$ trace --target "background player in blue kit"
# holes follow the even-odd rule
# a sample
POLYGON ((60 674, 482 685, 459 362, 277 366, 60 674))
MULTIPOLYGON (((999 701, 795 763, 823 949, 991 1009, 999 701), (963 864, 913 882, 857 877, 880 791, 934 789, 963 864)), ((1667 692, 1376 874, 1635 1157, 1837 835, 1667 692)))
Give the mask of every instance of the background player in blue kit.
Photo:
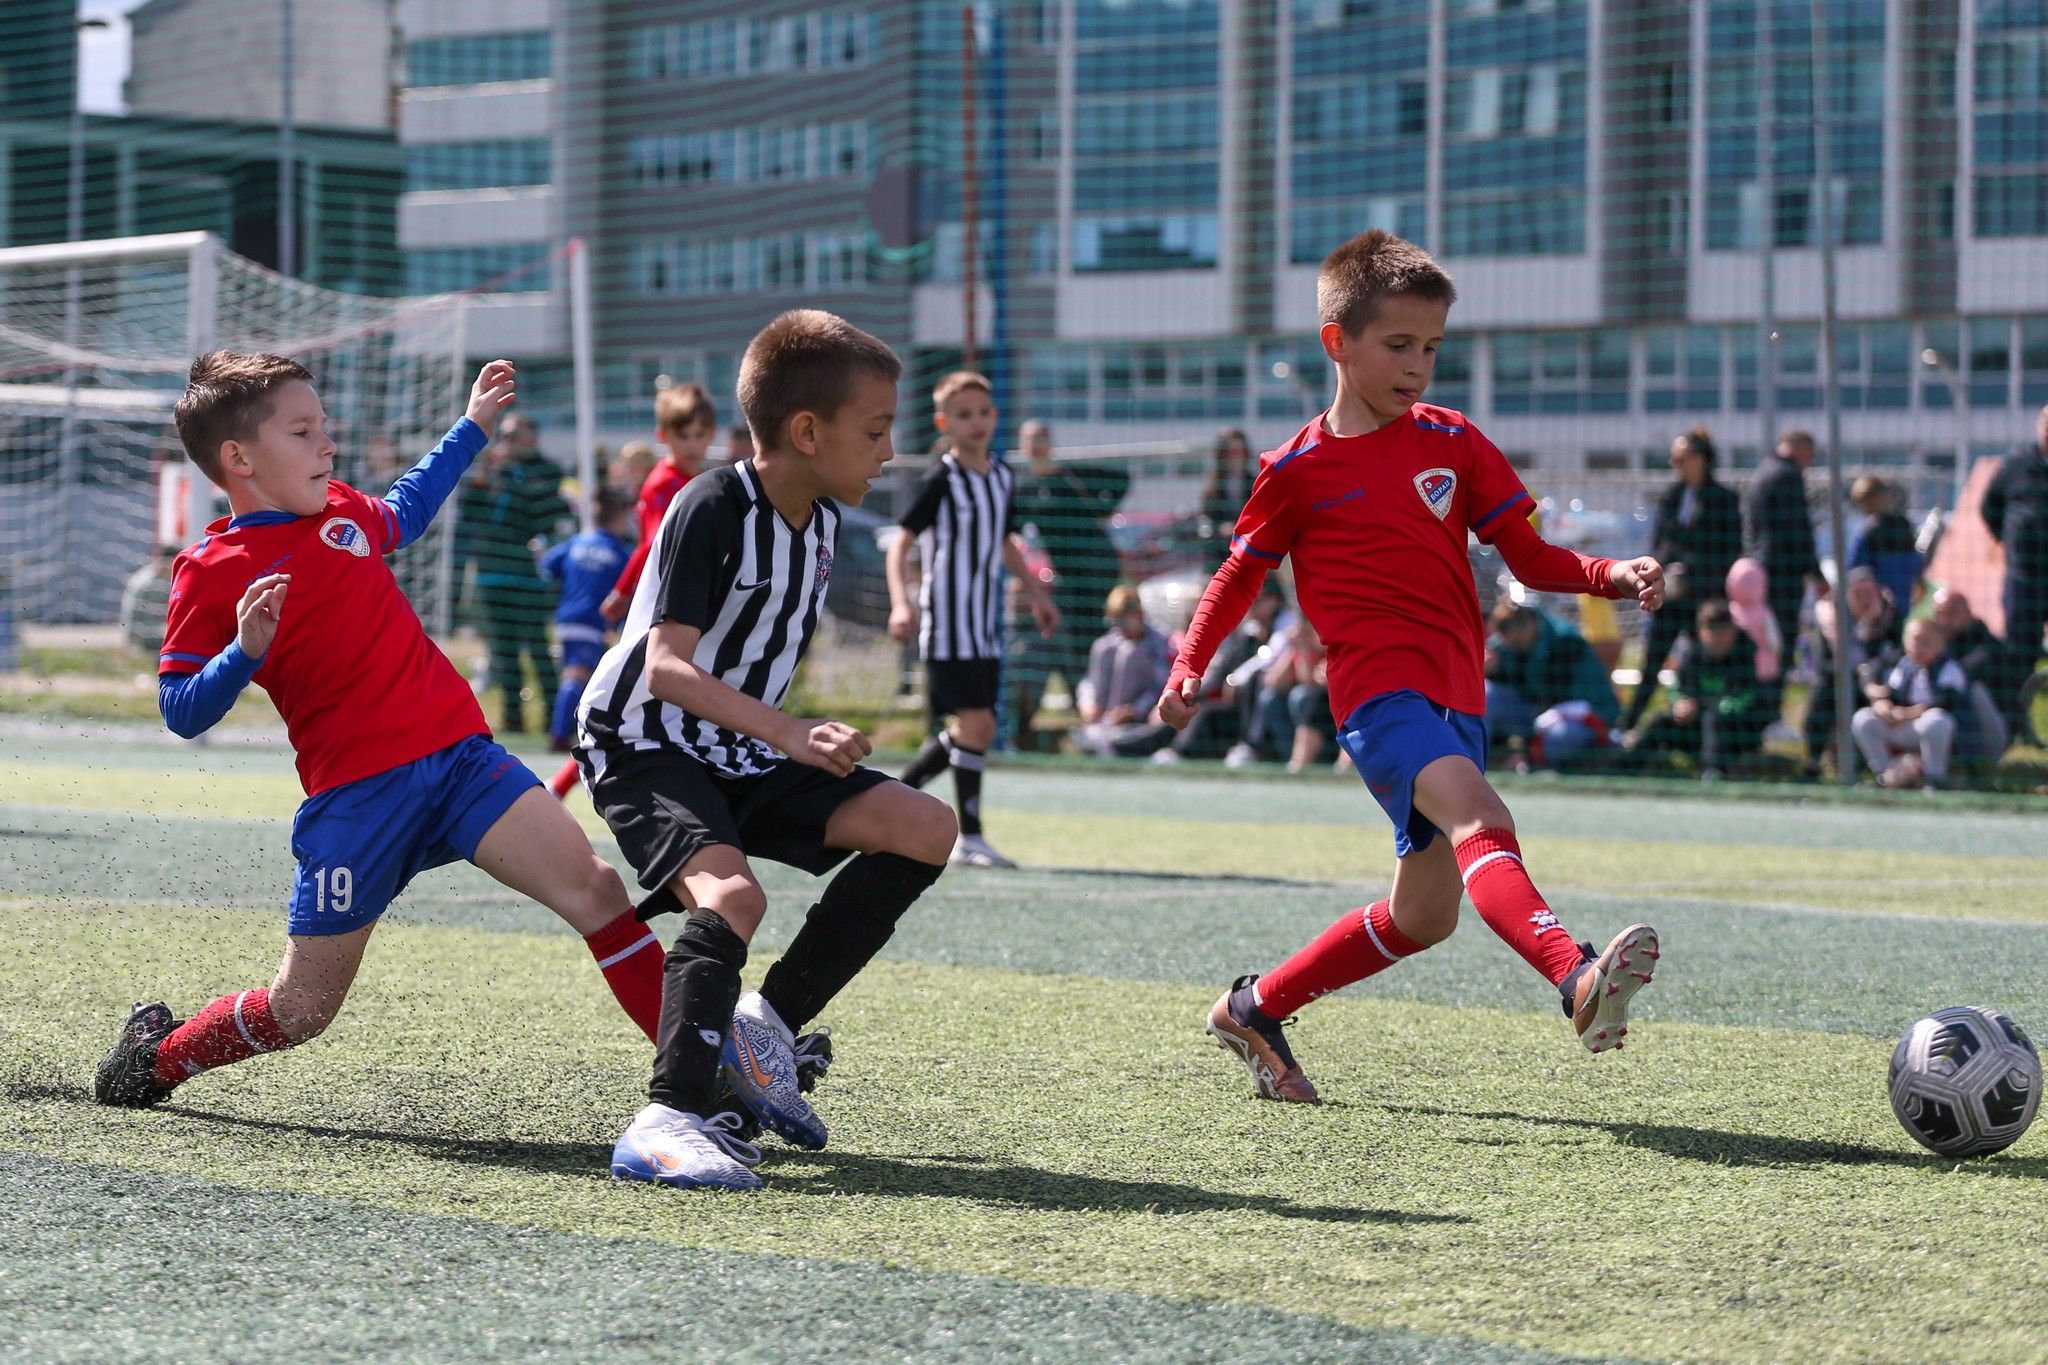
MULTIPOLYGON (((551 723, 551 747, 565 753, 573 746, 577 711, 586 683, 604 651, 610 624, 600 609, 632 551, 622 536, 631 523, 634 508, 621 493, 607 486, 597 492, 595 528, 552 546, 541 559, 542 577, 559 585, 555 633, 560 656, 561 685, 551 723)), ((575 769, 566 770, 573 782, 575 769)), ((566 793, 566 784, 556 794, 566 793)))

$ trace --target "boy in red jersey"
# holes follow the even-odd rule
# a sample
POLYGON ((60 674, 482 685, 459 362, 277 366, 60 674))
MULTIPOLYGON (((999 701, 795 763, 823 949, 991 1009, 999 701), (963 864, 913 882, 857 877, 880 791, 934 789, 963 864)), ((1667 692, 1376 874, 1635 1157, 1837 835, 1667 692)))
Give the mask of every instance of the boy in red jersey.
POLYGON ((1521 581, 1535 590, 1634 598, 1647 610, 1662 603, 1662 568, 1649 557, 1624 562, 1590 558, 1544 542, 1527 521, 1534 503, 1503 455, 1457 411, 1421 404, 1455 291, 1449 276, 1422 249, 1377 229, 1346 242, 1326 259, 1317 281, 1321 339, 1338 377, 1333 405, 1282 448, 1265 455, 1225 560, 1203 596, 1160 704, 1163 720, 1187 725, 1209 656, 1237 625, 1270 569, 1292 555, 1299 603, 1327 646, 1329 689, 1340 742, 1394 825, 1398 868, 1389 899, 1348 914, 1268 975, 1241 977, 1210 1011, 1206 1031, 1245 1062, 1264 1098, 1307 1103, 1317 1096, 1281 1034, 1281 1023, 1306 1002, 1376 973, 1449 936, 1467 892, 1483 920, 1556 987, 1582 1041, 1593 1053, 1623 1046, 1630 998, 1651 976, 1659 950, 1654 929, 1633 924, 1597 953, 1564 930, 1525 872, 1509 811, 1484 777, 1483 629, 1467 555, 1467 530, 1497 548, 1521 581))
POLYGON ((470 687, 429 639, 383 557, 421 536, 514 397, 514 366, 500 360, 483 367, 464 415, 430 454, 377 500, 331 478, 335 451, 309 371, 285 357, 216 351, 195 361, 175 417, 191 460, 227 493, 233 514, 176 559, 160 673, 160 709, 172 730, 192 738, 222 718, 251 680, 264 687, 286 723, 307 797, 295 817, 292 844, 298 865, 283 963, 270 987, 223 996, 180 1025, 165 1004, 137 1005, 95 1077, 101 1103, 147 1107, 199 1072, 310 1041, 333 1020, 353 981, 375 922, 416 872, 464 858, 559 914, 582 934, 621 1004, 651 1040, 658 1024, 663 953, 635 916, 621 880, 528 769, 494 742, 470 687))

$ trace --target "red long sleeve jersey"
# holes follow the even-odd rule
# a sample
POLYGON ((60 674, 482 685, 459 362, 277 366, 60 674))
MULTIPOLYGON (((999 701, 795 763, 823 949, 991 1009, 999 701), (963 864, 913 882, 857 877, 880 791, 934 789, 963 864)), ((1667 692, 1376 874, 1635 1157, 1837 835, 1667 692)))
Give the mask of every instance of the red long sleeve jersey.
POLYGON ((1468 531, 1499 548, 1517 578, 1537 590, 1616 596, 1608 581, 1613 561, 1592 558, 1543 542, 1526 520, 1534 502, 1503 455, 1458 412, 1420 403, 1400 418, 1362 436, 1333 437, 1319 417, 1282 448, 1265 454, 1225 559, 1204 595, 1175 666, 1170 687, 1203 672, 1216 648, 1242 618, 1270 569, 1292 556, 1299 604, 1327 646, 1330 706, 1340 722, 1373 697, 1408 688, 1458 712, 1484 714, 1483 627, 1467 550, 1468 531))
POLYGON ((692 477, 665 458, 657 462, 643 482, 636 506, 639 524, 640 538, 616 581, 615 590, 621 597, 631 600, 669 506, 692 477))
POLYGON ((338 481, 329 482, 327 506, 313 517, 263 511, 213 523, 201 540, 175 560, 160 673, 196 673, 238 637, 238 604, 248 584, 274 571, 293 576, 274 639, 252 679, 267 691, 286 725, 308 796, 403 765, 490 729, 467 682, 433 643, 383 557, 399 547, 400 527, 389 506, 338 481))

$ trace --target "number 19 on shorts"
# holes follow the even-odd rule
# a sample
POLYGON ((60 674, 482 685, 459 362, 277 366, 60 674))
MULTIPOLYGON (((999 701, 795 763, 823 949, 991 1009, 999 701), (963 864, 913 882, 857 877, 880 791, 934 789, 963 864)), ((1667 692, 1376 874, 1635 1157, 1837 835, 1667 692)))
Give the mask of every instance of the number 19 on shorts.
POLYGON ((331 868, 322 867, 316 871, 315 910, 341 914, 349 911, 353 902, 353 876, 350 868, 342 865, 331 868))

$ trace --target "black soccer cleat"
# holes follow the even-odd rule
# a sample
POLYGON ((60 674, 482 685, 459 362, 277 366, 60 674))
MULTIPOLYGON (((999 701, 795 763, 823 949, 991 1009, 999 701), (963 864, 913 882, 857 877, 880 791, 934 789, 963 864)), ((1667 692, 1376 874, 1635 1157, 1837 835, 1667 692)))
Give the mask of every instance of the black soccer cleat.
POLYGON ((147 1005, 137 1002, 116 1041, 97 1069, 94 1084, 95 1099, 102 1104, 127 1107, 153 1107, 172 1093, 156 1081, 154 1073, 158 1045, 180 1025, 167 1005, 161 1002, 147 1005))

